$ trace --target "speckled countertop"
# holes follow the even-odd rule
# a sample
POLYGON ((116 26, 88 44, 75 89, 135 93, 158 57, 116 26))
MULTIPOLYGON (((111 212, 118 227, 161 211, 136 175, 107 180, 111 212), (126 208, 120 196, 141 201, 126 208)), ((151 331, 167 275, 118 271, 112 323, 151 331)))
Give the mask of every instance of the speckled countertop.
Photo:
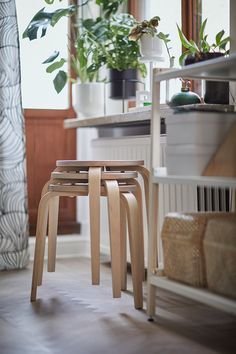
MULTIPOLYGON (((122 113, 104 116, 84 119, 79 118, 73 119, 66 119, 64 122, 64 127, 67 129, 73 128, 98 127, 105 127, 109 126, 113 127, 118 126, 120 127, 129 126, 145 125, 150 124, 151 114, 151 106, 146 109, 137 111, 131 111, 127 113, 122 113)), ((166 105, 161 105, 161 111, 164 117, 170 110, 166 105)))

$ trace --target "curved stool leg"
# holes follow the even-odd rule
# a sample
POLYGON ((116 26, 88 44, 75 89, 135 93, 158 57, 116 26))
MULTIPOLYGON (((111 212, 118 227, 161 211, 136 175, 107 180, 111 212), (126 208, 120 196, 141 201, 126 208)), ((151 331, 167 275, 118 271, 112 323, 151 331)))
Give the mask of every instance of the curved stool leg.
POLYGON ((122 193, 122 197, 126 204, 128 219, 129 240, 130 244, 130 249, 131 265, 133 286, 134 296, 134 304, 136 309, 141 309, 143 306, 143 302, 142 279, 142 272, 140 258, 141 260, 140 246, 139 248, 140 242, 140 232, 139 213, 137 201, 135 197, 132 193, 122 193))
POLYGON ((89 199, 90 221, 91 257, 91 261, 92 283, 94 285, 98 285, 100 281, 100 205, 101 183, 101 167, 91 167, 90 166, 88 176, 89 199))
POLYGON ((108 205, 109 229, 110 237, 111 259, 112 276, 113 296, 115 298, 121 297, 121 273, 120 250, 120 196, 118 182, 114 180, 104 181, 107 193, 108 205))
POLYGON ((145 198, 146 210, 147 216, 147 220, 149 220, 149 181, 150 173, 148 169, 143 166, 137 166, 137 172, 139 172, 143 179, 144 184, 145 198))
POLYGON ((121 226, 120 233, 120 237, 121 257, 121 290, 127 290, 127 244, 126 240, 127 236, 127 230, 126 215, 126 211, 125 204, 122 198, 120 198, 120 228, 121 226))
POLYGON ((39 204, 38 213, 37 223, 36 236, 35 253, 34 257, 33 274, 32 280, 31 297, 31 301, 35 301, 36 300, 37 288, 39 281, 42 277, 43 266, 44 252, 45 241, 47 224, 48 211, 49 201, 53 193, 47 192, 41 199, 39 204))
POLYGON ((142 270, 143 276, 143 280, 145 280, 145 274, 144 255, 144 235, 143 216, 143 211, 142 194, 142 190, 140 185, 138 181, 134 179, 133 178, 132 183, 136 185, 136 189, 135 196, 137 201, 138 207, 139 216, 140 228, 140 235, 139 239, 140 245, 139 243, 140 257, 140 266, 142 270))
POLYGON ((58 224, 59 204, 59 196, 56 196, 49 201, 49 209, 48 230, 48 272, 55 272, 56 254, 56 248, 57 234, 58 224))
MULTIPOLYGON (((56 247, 57 232, 58 224, 59 201, 59 200, 59 197, 54 197, 56 198, 49 201, 48 223, 48 272, 55 272, 56 247)), ((43 197, 48 191, 48 189, 49 185, 55 181, 54 179, 50 179, 50 180, 46 182, 42 190, 41 197, 43 197)), ((40 278, 39 276, 38 279, 38 285, 42 285, 42 273, 40 278)), ((45 246, 44 244, 44 248, 45 250, 45 246)))

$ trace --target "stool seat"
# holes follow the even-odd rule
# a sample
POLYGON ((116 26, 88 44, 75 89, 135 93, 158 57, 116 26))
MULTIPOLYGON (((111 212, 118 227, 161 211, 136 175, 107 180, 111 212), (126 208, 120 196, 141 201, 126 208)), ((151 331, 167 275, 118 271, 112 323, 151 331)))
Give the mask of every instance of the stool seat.
MULTIPOLYGON (((58 184, 52 185, 54 184, 50 184, 48 188, 49 191, 62 192, 72 192, 81 194, 84 193, 84 195, 88 195, 89 189, 88 185, 82 185, 78 184, 76 185, 58 184)), ((119 191, 122 193, 132 192, 132 193, 136 191, 136 185, 131 185, 133 184, 127 185, 129 184, 125 185, 119 185, 119 191)), ((102 196, 106 196, 107 194, 104 186, 101 186, 100 193, 102 196)))
MULTIPOLYGON (((113 171, 105 172, 101 171, 101 180, 121 180, 137 178, 138 176, 137 172, 133 171, 127 172, 117 172, 113 171)), ((85 180, 89 178, 89 177, 88 173, 84 173, 80 172, 77 173, 73 171, 71 173, 70 171, 62 172, 55 171, 51 173, 51 178, 56 179, 60 179, 85 180)))
POLYGON ((120 167, 120 166, 124 167, 131 166, 143 166, 145 161, 141 160, 94 160, 90 161, 84 160, 86 161, 74 160, 57 160, 56 162, 56 166, 61 167, 77 167, 75 166, 84 167, 111 167, 116 166, 120 167))

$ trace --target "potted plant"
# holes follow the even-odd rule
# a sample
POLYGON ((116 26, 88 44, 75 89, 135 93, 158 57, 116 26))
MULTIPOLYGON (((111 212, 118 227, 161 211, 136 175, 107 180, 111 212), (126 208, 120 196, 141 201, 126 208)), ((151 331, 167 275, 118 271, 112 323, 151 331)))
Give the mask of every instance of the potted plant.
POLYGON ((143 78, 146 74, 146 65, 140 62, 140 52, 138 43, 129 40, 128 36, 132 27, 136 21, 132 15, 124 13, 114 15, 109 19, 105 19, 102 21, 85 23, 85 27, 94 38, 99 46, 99 49, 103 54, 104 61, 110 73, 109 80, 111 84, 111 92, 110 97, 115 99, 128 98, 136 95, 137 70, 139 70, 143 78))
POLYGON ((140 41, 140 51, 142 56, 151 60, 152 59, 161 58, 163 51, 163 42, 165 46, 169 57, 170 63, 170 67, 172 67, 174 58, 170 53, 171 48, 167 45, 170 41, 169 34, 165 34, 161 32, 158 32, 157 28, 159 24, 160 20, 160 16, 155 16, 149 20, 145 20, 136 23, 135 28, 134 26, 129 35, 129 40, 140 41))
MULTIPOLYGON (((123 98, 124 94, 123 85, 125 81, 125 98, 135 95, 136 88, 135 83, 137 80, 137 69, 139 69, 143 77, 146 73, 146 66, 138 60, 140 56, 139 45, 129 40, 128 36, 130 29, 134 26, 135 20, 130 14, 124 14, 116 15, 118 8, 125 0, 115 0, 111 1, 103 0, 96 0, 96 4, 100 7, 101 16, 96 18, 80 19, 78 13, 79 5, 72 5, 49 13, 43 9, 38 12, 31 21, 24 33, 23 37, 33 40, 37 38, 39 29, 42 28, 42 33, 41 37, 46 34, 48 27, 53 26, 63 17, 75 15, 78 20, 75 24, 76 29, 75 34, 71 39, 74 50, 70 52, 70 57, 71 65, 75 74, 75 78, 79 79, 79 84, 76 90, 77 96, 80 83, 84 84, 81 94, 85 92, 85 88, 87 83, 103 81, 99 76, 100 68, 105 66, 111 70, 110 76, 111 86, 111 96, 114 98, 123 98), (132 92, 129 92, 131 88, 132 92)), ((45 69, 49 73, 56 73, 53 83, 55 88, 58 93, 62 90, 70 76, 64 68, 67 64, 67 59, 63 58, 59 58, 59 52, 55 50, 52 55, 43 62, 49 66, 45 69)), ((96 98, 100 92, 100 102, 103 90, 99 89, 95 96, 96 98)), ((53 0, 44 0, 49 4, 53 3, 53 0)), ((88 5, 88 0, 80 6, 88 5)), ((88 104, 87 107, 94 107, 95 105, 88 104)))
MULTIPOLYGON (((207 19, 205 19, 202 24, 200 28, 199 35, 199 44, 192 40, 188 40, 183 33, 177 24, 180 39, 183 46, 187 50, 180 56, 179 61, 181 65, 187 65, 227 55, 229 51, 227 47, 230 41, 230 37, 224 37, 226 31, 222 30, 216 34, 214 43, 210 44, 207 39, 208 35, 205 34, 205 28, 207 23, 207 19)), ((229 86, 228 82, 206 81, 205 93, 204 98, 205 103, 210 103, 214 104, 218 103, 223 104, 229 104, 229 86)))

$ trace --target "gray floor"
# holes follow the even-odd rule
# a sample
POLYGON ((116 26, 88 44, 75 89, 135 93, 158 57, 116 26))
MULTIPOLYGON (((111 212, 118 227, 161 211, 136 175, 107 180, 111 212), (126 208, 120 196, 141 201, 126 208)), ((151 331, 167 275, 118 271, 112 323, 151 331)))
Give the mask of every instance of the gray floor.
POLYGON ((104 354, 119 354, 188 353, 236 353, 236 318, 225 313, 162 290, 158 292, 157 302, 158 306, 156 321, 152 323, 147 321, 145 311, 134 310, 131 290, 122 294, 122 299, 112 299, 111 290, 110 268, 107 264, 102 265, 101 286, 90 286, 90 265, 88 260, 58 260, 56 273, 45 273, 43 286, 39 288, 37 303, 31 304, 29 300, 31 277, 31 266, 27 269, 19 271, 0 272, 0 354, 42 354, 46 353, 59 354, 91 354, 95 353, 104 354))

